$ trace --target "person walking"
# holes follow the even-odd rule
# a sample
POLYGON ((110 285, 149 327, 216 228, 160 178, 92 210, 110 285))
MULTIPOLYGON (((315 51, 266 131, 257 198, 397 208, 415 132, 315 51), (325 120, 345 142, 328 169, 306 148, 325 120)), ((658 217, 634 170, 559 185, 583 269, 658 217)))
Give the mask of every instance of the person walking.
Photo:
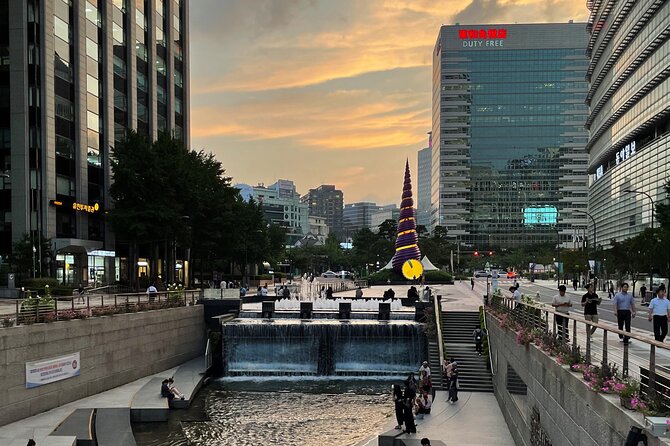
POLYGON ((665 296, 665 289, 658 288, 657 297, 652 299, 649 305, 649 321, 653 321, 653 328, 655 340, 659 342, 663 342, 668 332, 668 318, 670 315, 670 302, 665 296))
POLYGON ((451 402, 454 403, 458 401, 458 372, 457 367, 453 367, 451 373, 449 383, 449 390, 447 402, 451 402))
POLYGON ((471 290, 474 290, 475 281, 474 278, 471 278, 470 280, 471 286, 471 290))
MULTIPOLYGON (((627 292, 629 287, 627 283, 623 283, 621 287, 621 291, 616 294, 613 299, 614 311, 617 317, 618 328, 627 332, 630 332, 631 321, 632 317, 635 317, 636 312, 634 299, 632 295, 627 292)), ((619 334, 620 341, 627 345, 630 341, 630 337, 619 334)))
POLYGON ((482 356, 482 345, 484 337, 484 331, 478 326, 474 329, 473 334, 473 338, 475 342, 476 350, 478 354, 478 356, 482 356))
POLYGON ((572 305, 570 298, 566 294, 566 286, 561 284, 558 288, 559 294, 554 297, 551 304, 556 310, 555 318, 558 329, 558 339, 565 343, 569 342, 568 321, 567 315, 569 314, 569 309, 572 305))
POLYGON ((515 307, 513 308, 517 309, 521 303, 522 301, 522 296, 519 290, 519 286, 512 286, 508 289, 512 294, 511 298, 515 301, 515 307))
MULTIPOLYGON (((595 288, 593 284, 587 284, 587 293, 582 296, 581 304, 584 309, 584 317, 586 321, 590 321, 596 323, 599 321, 598 314, 598 305, 603 301, 599 297, 595 292, 595 288)), ((597 330, 594 326, 590 328, 592 334, 597 330)))
POLYGON ((395 413, 397 424, 395 427, 395 429, 401 430, 404 423, 404 400, 402 390, 400 385, 394 383, 393 388, 393 397, 395 413))
POLYGON ((642 284, 639 291, 640 291, 640 294, 641 300, 644 304, 645 300, 646 294, 647 289, 645 285, 646 284, 642 284))

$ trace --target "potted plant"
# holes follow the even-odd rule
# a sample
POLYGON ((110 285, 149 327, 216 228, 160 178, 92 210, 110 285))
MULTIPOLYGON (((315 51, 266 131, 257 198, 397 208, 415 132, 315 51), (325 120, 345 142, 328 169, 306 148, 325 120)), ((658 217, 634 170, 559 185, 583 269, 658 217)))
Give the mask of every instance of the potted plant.
POLYGON ((629 410, 635 410, 632 405, 632 401, 638 394, 640 389, 638 381, 633 379, 629 379, 623 383, 622 382, 623 386, 619 392, 621 406, 629 410))

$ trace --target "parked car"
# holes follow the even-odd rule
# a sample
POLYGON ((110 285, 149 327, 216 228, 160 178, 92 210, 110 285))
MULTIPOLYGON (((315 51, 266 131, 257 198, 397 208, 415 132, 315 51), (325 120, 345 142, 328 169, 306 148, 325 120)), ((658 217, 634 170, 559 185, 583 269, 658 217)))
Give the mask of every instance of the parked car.
POLYGON ((325 272, 320 275, 324 278, 336 278, 338 275, 334 272, 329 270, 325 272))
POLYGON ((513 271, 509 271, 508 273, 507 271, 507 278, 510 279, 516 279, 518 277, 517 273, 513 271))
POLYGON ((491 275, 489 272, 482 270, 480 271, 476 271, 474 272, 474 276, 475 278, 486 277, 491 277, 491 275))

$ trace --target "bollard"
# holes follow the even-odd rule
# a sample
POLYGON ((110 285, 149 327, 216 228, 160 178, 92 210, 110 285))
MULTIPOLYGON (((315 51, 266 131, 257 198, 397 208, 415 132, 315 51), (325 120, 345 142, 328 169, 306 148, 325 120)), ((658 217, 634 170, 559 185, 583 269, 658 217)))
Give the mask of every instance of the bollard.
POLYGON ((351 319, 351 303, 349 302, 340 302, 339 305, 339 319, 343 320, 344 319, 351 319))
POLYGON ((380 303, 379 305, 379 309, 378 320, 382 320, 386 321, 390 320, 391 307, 391 303, 380 303))
POLYGON ((301 302, 300 305, 300 319, 312 319, 313 306, 313 302, 301 302))
POLYGON ((271 319, 273 318, 275 307, 275 302, 273 301, 263 301, 262 304, 262 318, 271 319))

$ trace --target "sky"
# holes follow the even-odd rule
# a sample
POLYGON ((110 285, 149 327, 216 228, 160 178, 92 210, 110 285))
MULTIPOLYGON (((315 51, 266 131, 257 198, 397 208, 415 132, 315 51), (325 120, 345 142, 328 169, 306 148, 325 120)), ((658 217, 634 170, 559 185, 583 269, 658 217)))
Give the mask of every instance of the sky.
POLYGON ((400 203, 405 160, 409 158, 415 188, 417 151, 427 146, 427 133, 431 126, 432 52, 441 24, 519 23, 583 21, 589 16, 583 0, 191 0, 190 5, 191 93, 191 147, 214 153, 235 183, 271 184, 278 179, 293 179, 301 195, 322 184, 334 184, 344 191, 345 202, 372 201, 381 204, 400 203))

